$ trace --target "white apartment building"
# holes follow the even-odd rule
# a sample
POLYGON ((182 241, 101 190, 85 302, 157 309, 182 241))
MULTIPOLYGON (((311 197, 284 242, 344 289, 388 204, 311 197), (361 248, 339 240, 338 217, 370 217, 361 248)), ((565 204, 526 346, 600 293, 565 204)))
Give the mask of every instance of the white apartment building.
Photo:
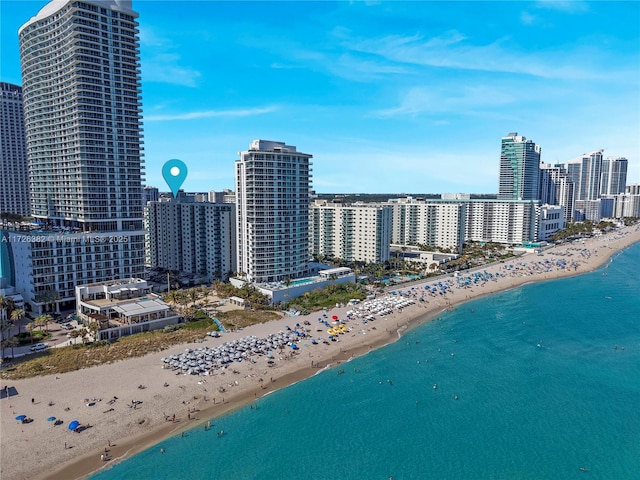
MULTIPOLYGON (((446 248, 454 247, 461 251, 463 243, 469 241, 499 243, 509 245, 538 241, 540 217, 543 211, 539 200, 489 200, 471 199, 449 200, 416 200, 410 198, 390 200, 389 204, 394 205, 393 222, 393 243, 402 245, 417 244, 446 248), (405 208, 415 205, 419 208, 405 208)), ((564 220, 554 218, 545 227, 545 234, 550 235, 556 231, 549 225, 560 224, 559 228, 564 228, 564 220)), ((549 207, 550 212, 556 209, 549 207)))
POLYGON ((537 241, 538 227, 537 208, 539 204, 539 200, 473 200, 467 202, 465 241, 491 242, 511 245, 537 241))
POLYGON ((567 162, 567 170, 573 181, 576 185, 575 201, 584 200, 598 200, 600 193, 601 180, 603 157, 603 150, 598 150, 583 154, 577 158, 567 162))
POLYGON ((421 200, 410 197, 389 200, 386 204, 392 208, 392 238, 391 243, 402 245, 415 245, 422 244, 430 247, 451 248, 461 253, 465 238, 466 212, 468 199, 460 194, 456 194, 456 199, 444 200, 421 200))
POLYGON ((608 157, 602 160, 602 167, 600 189, 600 195, 616 195, 625 192, 628 164, 628 160, 623 157, 608 157))
POLYGON ((95 283, 95 279, 111 280, 117 278, 127 278, 133 275, 140 276, 144 270, 143 257, 133 256, 133 252, 144 252, 144 234, 138 232, 90 233, 75 233, 59 229, 24 231, 15 230, 4 232, 4 245, 8 250, 9 264, 7 269, 3 264, 3 274, 11 285, 24 297, 26 309, 38 315, 45 309, 59 311, 61 306, 66 307, 71 306, 75 300, 75 285, 87 283, 95 283), (52 294, 55 301, 50 301, 52 294))
POLYGON ((198 277, 201 283, 208 283, 215 279, 225 279, 236 270, 235 231, 235 205, 231 203, 185 202, 172 200, 167 202, 149 202, 145 209, 146 251, 146 263, 147 267, 164 269, 198 277))
POLYGON ((615 195, 608 196, 601 199, 601 200, 605 200, 609 199, 613 201, 613 205, 611 211, 611 215, 607 215, 616 218, 632 217, 639 218, 640 216, 640 189, 638 189, 638 185, 631 185, 626 187, 626 192, 615 195), (630 193, 634 191, 638 193, 630 193))
POLYGON ((297 151, 296 147, 280 142, 257 139, 251 142, 249 149, 238 153, 239 157, 236 164, 237 270, 249 283, 263 283, 303 277, 309 273, 309 217, 311 178, 311 155, 297 151))
POLYGON ((565 226, 564 207, 557 205, 551 205, 545 204, 539 206, 537 213, 538 219, 538 230, 537 241, 544 241, 549 240, 554 233, 564 228, 565 226))
POLYGON ((29 176, 26 144, 22 87, 0 81, 0 213, 11 213, 26 216, 30 214, 29 176))
POLYGON ((311 205, 310 222, 310 251, 313 256, 335 257, 348 261, 358 261, 370 263, 383 263, 389 259, 389 246, 391 242, 391 207, 380 205, 359 203, 346 205, 339 203, 332 203, 325 200, 317 200, 311 205))
POLYGON ((93 283, 143 275, 144 269, 144 250, 142 169, 141 88, 137 13, 132 10, 131 0, 61 0, 49 3, 19 29, 27 151, 30 168, 32 214, 41 225, 40 232, 8 232, 9 246, 13 256, 9 275, 31 309, 41 311, 44 304, 42 298, 56 292, 56 305, 74 301, 74 286, 79 283, 93 283))

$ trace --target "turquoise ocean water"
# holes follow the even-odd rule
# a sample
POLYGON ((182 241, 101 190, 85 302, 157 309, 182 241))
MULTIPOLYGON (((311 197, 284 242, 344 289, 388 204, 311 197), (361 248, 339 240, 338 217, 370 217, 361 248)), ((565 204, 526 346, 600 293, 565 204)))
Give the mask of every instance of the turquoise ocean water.
POLYGON ((255 411, 247 407, 213 421, 209 432, 200 428, 167 440, 91 478, 96 480, 129 479, 359 479, 541 479, 640 479, 640 243, 616 254, 607 266, 583 276, 533 284, 470 302, 406 334, 400 341, 340 366, 344 374, 331 369, 259 400, 255 411), (215 433, 221 429, 227 433, 220 438, 215 433))

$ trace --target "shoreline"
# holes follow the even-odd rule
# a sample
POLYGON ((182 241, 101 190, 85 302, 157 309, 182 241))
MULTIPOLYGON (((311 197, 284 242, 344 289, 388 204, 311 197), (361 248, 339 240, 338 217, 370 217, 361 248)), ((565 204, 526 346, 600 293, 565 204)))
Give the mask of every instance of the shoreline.
MULTIPOLYGON (((255 363, 243 362, 208 377, 175 374, 162 368, 161 357, 193 348, 216 344, 250 335, 261 337, 284 329, 287 323, 310 321, 313 337, 326 336, 325 328, 318 334, 317 312, 305 317, 284 318, 225 335, 218 339, 208 338, 204 343, 180 345, 155 354, 68 373, 56 377, 48 376, 8 382, 19 394, 0 401, 1 439, 0 476, 17 479, 85 478, 153 446, 159 446, 163 440, 195 427, 203 427, 207 421, 248 405, 257 399, 310 377, 327 368, 338 365, 396 341, 412 329, 435 319, 439 314, 466 302, 532 283, 579 275, 596 270, 611 261, 612 256, 640 240, 640 227, 632 226, 577 244, 554 245, 541 256, 529 254, 509 260, 517 263, 512 277, 505 274, 480 285, 454 289, 441 297, 435 296, 365 324, 353 319, 345 321, 351 331, 328 345, 304 345, 297 354, 281 354, 273 368, 263 364, 262 359, 255 363), (567 269, 535 270, 544 261, 560 258, 573 250, 581 252, 573 272, 567 269), (25 448, 39 452, 38 464, 22 465, 10 460, 20 458, 25 448), (78 434, 67 430, 66 425, 72 418, 93 426, 78 434), (18 426, 13 415, 25 413, 34 418, 33 424, 18 426), (44 421, 48 413, 64 418, 66 424, 58 427, 44 421), (123 408, 128 398, 140 398, 141 406, 123 408), (76 405, 83 399, 94 398, 94 406, 76 405), (105 462, 99 458, 106 448, 113 460, 105 462), (176 415, 177 422, 167 422, 165 412, 176 415), (44 405, 46 395, 51 398, 52 406, 44 405), (63 405, 69 405, 65 413, 60 410, 63 405), (118 398, 102 403, 103 398, 118 398), (150 384, 141 390, 137 385, 150 384), (105 411, 108 402, 113 408, 105 411), (118 432, 129 432, 125 437, 118 432)), ((441 277, 395 287, 398 291, 419 290, 423 285, 441 281, 441 277)), ((504 263, 486 264, 484 272, 500 275, 507 271, 504 263)), ((344 319, 351 306, 326 312, 344 319)), ((470 274, 461 271, 461 278, 470 274)))

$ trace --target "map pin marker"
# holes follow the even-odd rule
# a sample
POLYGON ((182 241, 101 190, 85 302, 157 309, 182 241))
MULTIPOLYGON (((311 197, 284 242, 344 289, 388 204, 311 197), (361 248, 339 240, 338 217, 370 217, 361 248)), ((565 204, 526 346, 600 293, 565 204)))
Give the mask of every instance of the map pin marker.
POLYGON ((177 194, 184 181, 186 178, 188 171, 187 166, 181 160, 173 159, 168 161, 163 165, 162 172, 164 178, 171 190, 175 198, 177 198, 177 194))

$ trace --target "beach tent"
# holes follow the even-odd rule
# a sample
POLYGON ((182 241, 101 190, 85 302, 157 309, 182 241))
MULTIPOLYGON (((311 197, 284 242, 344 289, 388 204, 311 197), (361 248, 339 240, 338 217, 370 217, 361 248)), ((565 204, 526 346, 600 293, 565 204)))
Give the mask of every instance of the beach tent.
POLYGON ((47 420, 49 422, 55 421, 56 419, 56 417, 54 416, 50 416, 52 417, 48 417, 47 420))
POLYGON ((19 415, 15 417, 15 420, 20 421, 21 421, 27 418, 27 416, 25 415, 19 415))
POLYGON ((74 420, 70 422, 69 427, 68 425, 69 430, 74 430, 80 426, 79 421, 75 420, 74 420))

